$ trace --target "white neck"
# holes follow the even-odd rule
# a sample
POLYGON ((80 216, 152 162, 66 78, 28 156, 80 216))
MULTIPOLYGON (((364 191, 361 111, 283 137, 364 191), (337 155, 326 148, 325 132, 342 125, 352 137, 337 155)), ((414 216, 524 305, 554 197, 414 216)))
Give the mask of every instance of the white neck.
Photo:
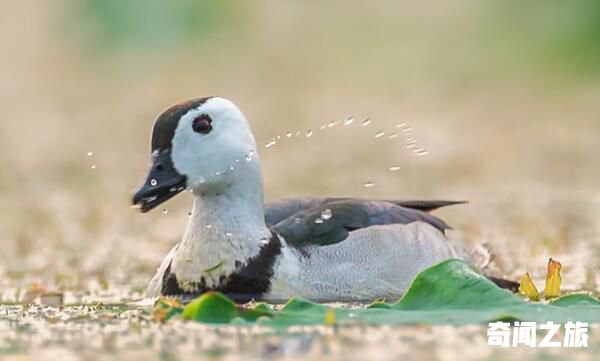
POLYGON ((257 174, 250 174, 241 181, 233 184, 218 193, 203 193, 199 191, 195 192, 192 214, 182 241, 173 260, 171 268, 175 273, 181 288, 185 288, 186 283, 197 283, 204 279, 206 286, 211 287, 219 284, 219 277, 231 274, 250 258, 258 254, 264 242, 270 239, 270 232, 264 221, 263 196, 262 182, 259 169, 257 174))

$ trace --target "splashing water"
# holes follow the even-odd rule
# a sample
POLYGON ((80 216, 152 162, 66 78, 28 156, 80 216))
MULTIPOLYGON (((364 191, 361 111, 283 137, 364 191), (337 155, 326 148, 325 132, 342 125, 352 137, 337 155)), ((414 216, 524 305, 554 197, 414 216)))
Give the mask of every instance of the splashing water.
POLYGON ((326 209, 321 212, 321 218, 324 220, 328 220, 332 218, 332 213, 331 209, 326 209))
POLYGON ((361 124, 362 127, 368 126, 372 122, 370 118, 366 118, 366 120, 365 118, 361 124))

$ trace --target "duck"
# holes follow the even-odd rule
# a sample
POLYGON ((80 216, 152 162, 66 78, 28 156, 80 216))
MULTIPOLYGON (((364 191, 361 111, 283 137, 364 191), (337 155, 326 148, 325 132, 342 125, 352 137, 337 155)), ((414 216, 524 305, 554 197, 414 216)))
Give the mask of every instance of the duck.
POLYGON ((459 259, 472 264, 472 255, 445 235, 450 225, 430 212, 442 207, 463 203, 454 201, 437 201, 364 199, 349 197, 328 197, 287 198, 264 203, 262 167, 256 143, 248 119, 230 99, 214 96, 192 99, 172 106, 159 115, 154 123, 151 139, 151 165, 145 182, 134 195, 131 203, 143 213, 148 212, 187 189, 194 196, 187 226, 180 241, 170 250, 149 282, 145 292, 146 297, 173 297, 190 300, 208 291, 222 292, 237 302, 257 301, 284 302, 294 296, 318 302, 345 302, 399 299, 416 275, 423 270, 447 259, 459 259))

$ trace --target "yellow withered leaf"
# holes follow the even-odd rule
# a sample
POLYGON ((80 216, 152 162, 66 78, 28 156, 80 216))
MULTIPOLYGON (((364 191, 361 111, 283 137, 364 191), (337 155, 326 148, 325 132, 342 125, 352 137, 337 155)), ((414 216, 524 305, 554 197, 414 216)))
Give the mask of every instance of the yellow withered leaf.
POLYGON ((180 300, 176 299, 166 298, 160 298, 155 304, 153 309, 152 316, 153 321, 160 322, 164 322, 177 314, 181 313, 183 309, 183 305, 180 300))
POLYGON ((324 324, 327 326, 331 326, 335 325, 336 321, 336 316, 335 309, 333 308, 328 308, 325 314, 324 319, 324 324))
POLYGON ((539 301, 540 297, 539 293, 535 285, 532 281, 528 272, 520 278, 519 293, 523 295, 529 299, 533 301, 539 301))
POLYGON ((544 291, 544 295, 546 299, 554 298, 560 296, 561 277, 560 273, 561 267, 561 263, 550 258, 548 262, 548 268, 546 278, 546 282, 544 291))

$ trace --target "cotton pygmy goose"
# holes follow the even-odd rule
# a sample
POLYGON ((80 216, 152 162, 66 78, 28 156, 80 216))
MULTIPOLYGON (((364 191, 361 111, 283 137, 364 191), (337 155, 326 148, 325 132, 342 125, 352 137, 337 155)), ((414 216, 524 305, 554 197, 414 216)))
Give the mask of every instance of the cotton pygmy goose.
POLYGON ((252 299, 278 302, 297 296, 316 301, 343 301, 384 299, 395 300, 401 295, 418 272, 448 258, 470 259, 469 255, 445 236, 446 223, 428 212, 437 208, 458 203, 446 201, 405 201, 367 200, 351 198, 291 198, 264 204, 261 165, 255 141, 247 119, 234 103, 221 97, 206 97, 192 100, 173 106, 160 115, 154 125, 151 144, 152 164, 146 182, 133 197, 133 203, 143 212, 149 211, 186 189, 193 193, 194 200, 191 215, 182 239, 167 255, 147 287, 146 296, 173 296, 191 298, 209 290, 221 291, 241 303, 252 299))

